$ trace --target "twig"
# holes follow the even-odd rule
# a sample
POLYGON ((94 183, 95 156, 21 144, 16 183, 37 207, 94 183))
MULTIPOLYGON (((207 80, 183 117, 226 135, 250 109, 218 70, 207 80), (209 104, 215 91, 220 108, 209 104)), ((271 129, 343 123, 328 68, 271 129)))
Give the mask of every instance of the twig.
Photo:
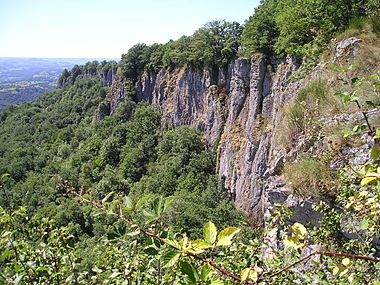
POLYGON ((369 120, 367 114, 362 108, 358 100, 354 100, 354 101, 362 114, 366 122, 366 124, 369 130, 369 134, 372 136, 376 135, 375 134, 375 132, 372 127, 370 123, 369 124, 369 120))
POLYGON ((214 263, 210 260, 209 259, 203 258, 195 254, 189 253, 191 252, 181 252, 189 256, 191 256, 205 263, 209 263, 208 264, 216 269, 224 275, 229 277, 235 280, 245 284, 256 284, 253 282, 245 282, 239 277, 227 271, 223 268, 214 263))
MULTIPOLYGON (((107 212, 105 207, 102 203, 84 198, 81 194, 74 191, 71 189, 67 191, 75 195, 80 198, 82 202, 88 203, 110 215, 114 216, 120 219, 129 225, 138 228, 135 230, 149 237, 153 237, 161 242, 165 242, 165 239, 154 233, 149 232, 144 230, 140 228, 134 223, 125 217, 122 212, 118 213, 112 212, 107 212)), ((315 251, 303 257, 298 260, 274 273, 270 274, 268 278, 272 278, 291 268, 317 254, 321 255, 336 256, 366 260, 374 262, 380 262, 380 259, 366 256, 362 256, 350 254, 315 251)), ((239 276, 229 272, 223 268, 218 265, 214 263, 209 259, 207 259, 193 253, 185 251, 181 251, 177 248, 168 244, 170 246, 183 254, 190 256, 196 259, 208 264, 217 270, 224 275, 241 283, 250 285, 255 284, 260 281, 267 282, 271 282, 266 279, 260 279, 256 282, 242 280, 239 276)), ((262 275, 269 274, 270 273, 265 273, 262 275)))
POLYGON ((380 259, 378 258, 370 257, 366 256, 362 256, 350 254, 339 253, 325 252, 317 251, 315 254, 327 255, 332 256, 338 256, 350 258, 361 259, 370 261, 375 262, 380 262, 380 259))
MULTIPOLYGON (((106 207, 99 202, 90 200, 85 198, 80 194, 76 192, 72 189, 69 189, 68 192, 80 198, 82 202, 88 203, 110 215, 114 216, 120 219, 129 225, 137 227, 137 225, 125 217, 122 213, 108 212, 106 211, 106 207)), ((245 282, 239 277, 227 271, 223 268, 212 262, 211 260, 203 258, 195 254, 188 252, 180 252, 184 254, 195 258, 203 262, 208 264, 213 267, 224 275, 242 283, 249 284, 255 284, 251 282, 245 282)), ((157 234, 146 231, 140 228, 138 228, 135 230, 149 237, 153 237, 161 242, 165 242, 165 239, 157 235, 157 234)), ((168 245, 177 250, 178 249, 170 245, 168 245)))
POLYGON ((313 252, 304 257, 289 265, 274 273, 269 276, 269 278, 271 278, 282 273, 283 272, 287 270, 304 261, 308 259, 312 256, 316 254, 317 254, 317 252, 313 252))
POLYGON ((270 275, 269 274, 269 278, 276 276, 289 269, 306 260, 314 255, 320 254, 319 255, 337 256, 350 258, 361 259, 370 261, 375 262, 380 262, 380 259, 366 256, 362 256, 350 254, 338 253, 327 252, 319 251, 315 251, 289 265, 274 273, 270 275))
MULTIPOLYGON (((366 122, 366 124, 369 130, 369 134, 374 137, 375 133, 369 121, 366 111, 363 110, 361 105, 359 101, 355 99, 355 100, 352 101, 356 104, 359 110, 362 114, 366 122)), ((354 88, 351 78, 350 78, 347 70, 345 70, 344 74, 345 74, 347 82, 349 83, 349 87, 352 93, 353 92, 355 91, 354 88)))

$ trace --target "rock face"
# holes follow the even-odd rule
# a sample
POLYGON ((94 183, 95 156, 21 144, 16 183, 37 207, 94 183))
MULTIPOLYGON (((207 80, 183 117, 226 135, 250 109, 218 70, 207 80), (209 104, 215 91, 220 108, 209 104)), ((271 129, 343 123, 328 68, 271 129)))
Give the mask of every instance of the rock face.
POLYGON ((363 41, 362 40, 355 37, 350 37, 339 42, 334 45, 333 49, 334 55, 335 53, 335 58, 338 58, 346 56, 356 56, 359 50, 359 43, 363 41))
POLYGON ((117 68, 108 68, 110 69, 98 70, 100 69, 95 70, 91 70, 84 72, 81 74, 79 75, 84 79, 96 79, 102 82, 103 86, 111 86, 113 81, 115 77, 117 72, 117 68))
MULTIPOLYGON (((225 68, 206 68, 201 70, 190 67, 175 70, 171 72, 164 69, 157 73, 143 73, 136 82, 137 101, 147 101, 157 105, 163 111, 163 121, 175 126, 186 125, 194 126, 203 132, 205 140, 210 147, 217 147, 218 159, 218 173, 224 181, 226 187, 235 198, 235 204, 254 220, 260 221, 263 217, 268 205, 281 198, 283 193, 278 194, 278 187, 273 187, 270 177, 275 177, 284 155, 276 149, 276 138, 277 128, 282 118, 281 106, 293 98, 302 85, 301 81, 293 83, 287 83, 287 78, 300 67, 300 63, 292 58, 267 60, 259 55, 249 59, 237 59, 225 68)), ((123 77, 112 82, 112 89, 109 95, 111 102, 111 114, 128 95, 124 88, 123 77)), ((287 192, 286 187, 280 187, 280 192, 287 192)))
POLYGON ((103 86, 108 86, 108 87, 112 85, 115 79, 117 72, 117 68, 116 63, 115 65, 107 68, 96 68, 82 69, 76 65, 70 72, 65 71, 58 81, 58 87, 62 87, 68 84, 69 85, 73 84, 78 78, 89 79, 93 79, 97 80, 101 82, 103 86))

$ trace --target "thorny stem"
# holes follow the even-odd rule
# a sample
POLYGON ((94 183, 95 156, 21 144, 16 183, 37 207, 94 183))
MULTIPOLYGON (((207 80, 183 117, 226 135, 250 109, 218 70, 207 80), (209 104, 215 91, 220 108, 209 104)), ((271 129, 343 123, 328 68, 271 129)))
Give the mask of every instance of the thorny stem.
POLYGON ((327 255, 332 256, 338 256, 350 258, 361 259, 370 261, 375 262, 380 262, 380 259, 378 258, 370 257, 366 256, 362 256, 350 254, 338 253, 326 252, 318 251, 313 254, 327 255))
POLYGON ((359 102, 357 101, 359 100, 354 100, 354 101, 361 112, 366 122, 366 124, 370 132, 371 137, 372 136, 375 135, 375 132, 372 127, 370 123, 369 124, 369 120, 366 112, 362 110, 362 108, 359 102))
MULTIPOLYGON (((369 121, 366 111, 363 110, 361 105, 360 104, 358 100, 355 100, 352 102, 356 103, 356 104, 358 108, 362 114, 366 122, 366 124, 369 130, 369 134, 372 136, 376 135, 369 121)), ((350 88, 351 92, 354 92, 354 87, 351 79, 349 75, 347 70, 343 73, 345 73, 345 76, 350 88)))
MULTIPOLYGON (((319 254, 320 255, 337 256, 350 258, 361 259, 370 261, 375 262, 380 262, 380 259, 366 256, 362 256, 350 254, 338 253, 327 252, 319 251, 315 251, 289 265, 274 273, 268 276, 270 278, 274 277, 291 268, 315 255, 319 254)), ((265 282, 270 282, 267 280, 261 280, 265 282)))
POLYGON ((189 252, 181 252, 189 256, 191 256, 205 263, 207 263, 219 271, 224 275, 229 277, 235 280, 245 284, 256 284, 253 282, 245 282, 239 277, 227 271, 223 268, 217 265, 210 260, 191 253, 189 252))
MULTIPOLYGON (((203 262, 208 264, 220 272, 224 275, 229 277, 235 280, 245 284, 255 284, 251 282, 245 282, 239 277, 227 271, 223 268, 212 262, 211 260, 203 258, 195 254, 188 252, 184 251, 183 254, 193 257, 203 262)), ((93 206, 101 210, 106 211, 106 207, 99 202, 90 200, 85 198, 79 193, 78 193, 72 189, 68 188, 67 191, 72 194, 80 198, 82 202, 91 204, 93 206)), ((122 213, 107 212, 107 214, 114 216, 120 219, 126 223, 131 226, 138 226, 129 220, 122 213)), ((165 239, 154 233, 149 232, 139 228, 135 230, 149 237, 153 237, 161 242, 165 242, 165 239)), ((178 250, 177 248, 174 249, 178 250)))
POLYGON ((304 261, 308 259, 312 256, 316 254, 316 252, 313 252, 291 264, 274 273, 269 276, 269 278, 271 278, 278 275, 287 270, 304 261))
MULTIPOLYGON (((375 262, 380 262, 380 259, 366 256, 362 256, 350 254, 327 252, 319 251, 315 251, 305 256, 274 273, 270 274, 268 278, 272 278, 291 268, 317 254, 321 255, 336 256, 359 259, 375 262)), ((270 281, 266 279, 260 279, 256 282, 248 281, 243 280, 238 276, 225 270, 225 269, 214 263, 209 259, 204 258, 190 252, 184 251, 180 251, 181 253, 194 258, 198 260, 208 264, 217 270, 224 275, 241 283, 251 285, 256 284, 261 281, 264 282, 269 283, 270 281)), ((106 212, 106 208, 103 204, 98 201, 93 201, 85 198, 79 193, 78 193, 71 188, 67 188, 68 193, 74 194, 76 196, 80 198, 83 203, 88 203, 101 210, 106 212)), ((119 213, 111 212, 107 212, 107 214, 114 216, 120 219, 126 223, 131 226, 137 227, 137 225, 128 219, 123 215, 122 211, 119 213)), ((139 228, 135 230, 147 236, 155 238, 161 242, 165 242, 165 239, 154 233, 149 232, 139 228)), ((179 249, 169 245, 170 246, 177 250, 179 249)), ((269 274, 269 272, 264 274, 269 274)))

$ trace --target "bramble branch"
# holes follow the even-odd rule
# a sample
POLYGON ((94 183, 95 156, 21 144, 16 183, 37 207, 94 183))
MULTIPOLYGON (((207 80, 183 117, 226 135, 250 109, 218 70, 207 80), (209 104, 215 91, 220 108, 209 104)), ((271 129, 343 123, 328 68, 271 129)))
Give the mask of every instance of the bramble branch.
MULTIPOLYGON (((107 213, 108 214, 118 218, 126 223, 130 226, 137 227, 136 230, 146 236, 155 238, 161 242, 165 242, 165 239, 157 235, 157 234, 146 231, 138 227, 138 225, 126 218, 122 212, 118 213, 107 211, 107 208, 99 201, 94 201, 83 197, 81 192, 79 193, 72 188, 64 185, 67 189, 67 193, 72 194, 79 198, 81 202, 89 204, 98 209, 107 213)), ((189 252, 181 251, 181 253, 194 258, 198 260, 208 264, 217 270, 224 275, 237 281, 242 283, 251 285, 256 283, 255 282, 245 281, 245 282, 239 277, 227 271, 223 268, 214 263, 210 260, 189 252)), ((178 251, 178 249, 173 246, 168 244, 169 246, 178 251)))
MULTIPOLYGON (((362 256, 350 254, 338 253, 327 252, 319 251, 315 251, 296 261, 291 264, 272 274, 268 276, 270 278, 274 277, 289 269, 306 260, 315 255, 320 255, 337 256, 350 258, 366 260, 374 262, 380 262, 380 259, 366 256, 362 256)), ((261 281, 265 281, 269 282, 267 280, 263 280, 261 281)))
MULTIPOLYGON (((244 281, 238 276, 234 274, 227 271, 223 268, 214 263, 209 259, 203 258, 196 254, 189 252, 185 251, 181 251, 177 248, 172 245, 168 244, 169 246, 185 255, 192 257, 204 263, 208 264, 214 268, 222 274, 243 284, 248 284, 250 285, 255 284, 258 282, 263 282, 270 283, 269 279, 274 277, 307 260, 311 257, 315 255, 321 255, 336 256, 356 259, 360 259, 369 261, 374 262, 380 262, 380 259, 372 257, 341 253, 337 253, 320 251, 316 251, 309 254, 303 257, 281 269, 271 274, 269 272, 263 274, 263 275, 270 274, 267 278, 260 278, 257 282, 249 281, 244 281)), ((165 242, 165 239, 158 235, 154 233, 146 231, 138 227, 138 225, 134 223, 126 217, 122 212, 121 207, 117 205, 116 208, 120 208, 120 214, 112 211, 108 211, 105 205, 100 201, 96 201, 83 197, 82 192, 82 189, 79 193, 72 188, 65 185, 66 190, 67 188, 67 193, 72 194, 79 198, 82 203, 90 204, 94 207, 110 215, 114 216, 123 221, 127 224, 132 227, 136 227, 136 232, 142 233, 143 235, 154 238, 161 242, 165 242)))

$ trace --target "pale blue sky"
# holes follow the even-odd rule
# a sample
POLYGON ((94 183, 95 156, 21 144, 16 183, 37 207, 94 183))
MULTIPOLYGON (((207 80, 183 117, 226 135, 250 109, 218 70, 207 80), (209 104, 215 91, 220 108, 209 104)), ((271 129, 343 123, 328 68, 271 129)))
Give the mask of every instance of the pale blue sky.
POLYGON ((132 46, 139 42, 150 44, 157 42, 164 43, 171 39, 175 40, 184 35, 190 35, 197 29, 209 21, 217 19, 223 19, 242 23, 252 15, 260 0, 123 0, 0 0, 0 57, 75 57, 98 58, 118 58, 132 46))

